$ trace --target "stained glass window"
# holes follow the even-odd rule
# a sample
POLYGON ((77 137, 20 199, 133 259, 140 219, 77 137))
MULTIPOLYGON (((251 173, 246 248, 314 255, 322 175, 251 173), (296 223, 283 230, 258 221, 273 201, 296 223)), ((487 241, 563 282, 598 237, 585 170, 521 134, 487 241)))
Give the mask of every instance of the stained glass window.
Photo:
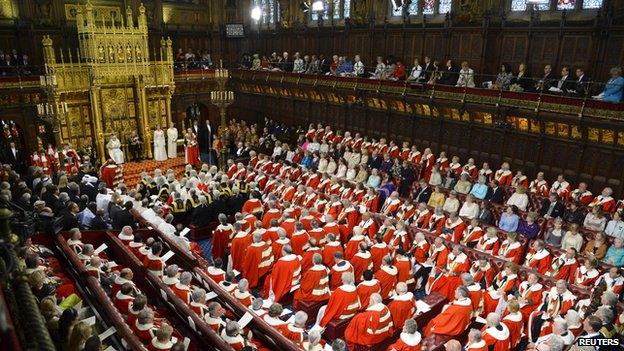
POLYGON ((346 18, 350 18, 350 14, 351 0, 343 0, 343 17, 346 18))
MULTIPOLYGON (((254 5, 260 7, 262 11, 262 15, 259 23, 266 24, 274 24, 276 19, 276 2, 275 0, 254 0, 254 5)), ((279 6, 279 3, 277 3, 277 6, 279 6)))
POLYGON ((450 13, 452 5, 452 0, 439 0, 439 13, 442 14, 450 13))
POLYGON ((576 0, 558 0, 557 5, 557 10, 570 10, 575 8, 576 4, 576 0))
MULTIPOLYGON (((409 16, 414 16, 418 14, 418 9, 419 1, 417 0, 412 0, 411 4, 408 6, 407 11, 409 16)), ((402 7, 398 7, 398 8, 394 6, 394 1, 390 0, 390 2, 392 9, 392 16, 397 17, 398 17, 402 16, 402 12, 403 8, 402 7)))
MULTIPOLYGON (((527 4, 527 0, 512 0, 511 7, 511 11, 526 11, 528 7, 527 4)), ((537 4, 536 6, 538 11, 544 11, 549 10, 550 6, 550 2, 549 2, 541 4, 537 4)))
POLYGON ((583 9, 598 9, 602 7, 603 1, 604 0, 584 0, 583 3, 583 9))
POLYGON ((342 14, 341 7, 341 1, 339 0, 334 0, 333 3, 333 18, 336 19, 340 19, 342 14))
MULTIPOLYGON (((325 1, 324 3, 324 10, 322 15, 322 19, 325 20, 329 19, 329 7, 325 1)), ((311 18, 314 22, 315 21, 319 19, 319 13, 316 11, 311 11, 311 18)))
POLYGON ((429 15, 427 14, 433 14, 435 9, 435 0, 423 0, 423 14, 429 15))

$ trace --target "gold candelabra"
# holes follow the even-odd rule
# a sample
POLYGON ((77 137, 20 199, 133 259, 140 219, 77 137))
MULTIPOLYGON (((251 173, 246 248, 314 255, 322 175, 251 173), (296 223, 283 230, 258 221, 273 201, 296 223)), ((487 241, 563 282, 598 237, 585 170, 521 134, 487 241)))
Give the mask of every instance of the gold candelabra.
POLYGON ((52 126, 52 130, 54 135, 56 147, 60 147, 61 143, 60 126, 60 119, 64 117, 68 110, 67 102, 60 102, 58 98, 58 94, 54 94, 54 90, 57 86, 56 76, 51 74, 40 75, 40 84, 46 91, 49 98, 49 102, 44 102, 37 104, 37 109, 38 117, 52 126))
MULTIPOLYGON (((225 146, 225 142, 227 137, 227 123, 226 119, 227 111, 227 107, 233 103, 234 99, 234 92, 220 90, 222 91, 211 91, 211 103, 219 109, 220 116, 219 137, 221 138, 222 144, 219 166, 225 170, 227 153, 225 146)), ((226 71, 225 75, 223 79, 217 78, 217 81, 220 86, 224 86, 227 79, 227 70, 218 69, 217 71, 226 71)))

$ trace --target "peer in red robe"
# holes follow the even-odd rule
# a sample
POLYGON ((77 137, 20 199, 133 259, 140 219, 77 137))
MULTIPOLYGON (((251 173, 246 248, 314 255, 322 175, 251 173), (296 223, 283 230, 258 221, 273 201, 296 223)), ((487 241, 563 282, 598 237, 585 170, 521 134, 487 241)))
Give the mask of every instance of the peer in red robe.
POLYGON ((524 323, 526 324, 531 313, 536 310, 541 303, 542 299, 542 294, 544 289, 537 276, 535 273, 530 273, 527 277, 525 281, 521 282, 518 288, 518 300, 520 307, 520 312, 522 315, 524 323))
POLYGON ((293 306, 296 310, 300 308, 299 302, 311 302, 324 301, 330 299, 329 280, 329 270, 322 263, 322 257, 318 253, 313 258, 314 264, 310 269, 305 271, 301 279, 301 287, 295 291, 293 302, 293 306))
POLYGON ((354 269, 350 262, 343 259, 342 252, 336 252, 334 259, 335 264, 331 267, 330 272, 330 276, 329 287, 332 291, 342 285, 342 274, 346 272, 354 273, 354 269))
POLYGON ((353 267, 354 271, 355 282, 358 283, 362 280, 362 276, 364 271, 368 270, 373 268, 372 256, 369 251, 367 251, 365 243, 360 243, 360 251, 353 256, 350 261, 353 267))
POLYGON ((519 343, 523 334, 524 324, 523 316, 519 310, 519 306, 518 301, 514 300, 510 300, 507 305, 507 314, 503 318, 501 322, 507 326, 510 335, 509 340, 511 350, 516 347, 519 343))
POLYGON ((213 258, 223 258, 224 253, 234 234, 234 230, 231 224, 227 223, 227 217, 224 215, 219 217, 219 221, 221 222, 213 232, 212 245, 212 254, 213 258))
POLYGON ((524 247, 517 239, 517 233, 512 232, 507 234, 507 238, 502 243, 498 251, 498 256, 499 258, 519 264, 524 257, 524 247))
POLYGON ((490 313, 495 311, 499 303, 500 299, 506 299, 508 295, 513 293, 517 287, 519 279, 517 275, 518 270, 518 266, 510 262, 506 262, 504 268, 494 279, 488 290, 484 295, 484 306, 483 315, 486 316, 490 313))
POLYGON ((482 256, 477 262, 474 262, 470 270, 470 272, 473 277, 475 282, 479 283, 483 289, 487 289, 491 284, 495 277, 496 273, 493 268, 490 264, 486 257, 482 256))
POLYGON ((527 255, 525 261, 524 265, 533 269, 537 270, 537 272, 541 274, 545 274, 551 267, 552 259, 551 253, 547 250, 546 251, 544 243, 540 238, 532 243, 531 249, 527 255))
POLYGON ((470 325, 473 311, 472 307, 472 303, 468 295, 469 295, 467 289, 458 288, 455 295, 456 299, 451 303, 445 306, 444 310, 430 321, 424 329, 424 335, 427 336, 434 334, 452 336, 457 336, 463 333, 468 327, 470 325))
POLYGON ((370 248, 371 259, 373 264, 373 271, 377 271, 380 268, 382 260, 386 255, 390 254, 390 249, 388 245, 383 240, 381 236, 375 237, 375 242, 370 248))
POLYGON ((379 270, 375 273, 375 277, 380 283, 382 291, 381 290, 381 295, 384 299, 388 298, 395 288, 397 282, 398 270, 392 264, 392 258, 389 256, 385 256, 383 260, 382 264, 379 270))
POLYGON ((360 300, 364 302, 361 307, 362 310, 368 307, 368 302, 372 293, 381 293, 381 286, 378 280, 374 278, 373 272, 370 270, 366 270, 363 274, 363 281, 357 285, 356 291, 360 300))
POLYGON ((322 250, 323 264, 327 266, 333 265, 335 263, 334 259, 336 252, 343 252, 343 248, 339 241, 336 240, 336 236, 330 233, 326 237, 326 243, 322 250))
POLYGON ((557 257, 552 260, 551 266, 548 272, 545 274, 554 278, 558 280, 561 279, 565 280, 571 283, 575 283, 574 282, 577 271, 579 267, 579 264, 576 258, 576 250, 573 248, 568 248, 564 253, 557 257))
POLYGON ((383 303, 380 294, 373 294, 370 299, 370 303, 366 310, 355 315, 347 327, 344 333, 345 340, 350 349, 355 349, 355 345, 371 346, 379 343, 392 336, 393 332, 393 325, 392 316, 388 308, 383 303))
POLYGON ((259 280, 269 272, 273 263, 272 247, 263 241, 261 236, 259 233, 255 233, 253 238, 254 242, 248 247, 242 263, 241 270, 242 275, 248 280, 250 290, 253 289, 258 285, 259 280))
POLYGON ((406 321, 398 340, 394 343, 387 347, 386 351, 421 351, 421 342, 422 338, 420 333, 417 330, 417 324, 413 319, 409 319, 411 320, 406 321))
POLYGON ((488 347, 492 351, 510 351, 510 332, 506 324, 501 322, 499 316, 493 313, 488 316, 487 321, 488 321, 482 332, 483 339, 488 347))
POLYGON ((252 243, 253 239, 252 235, 245 231, 239 230, 240 226, 238 223, 234 223, 234 228, 236 233, 233 239, 232 238, 231 252, 232 268, 238 271, 242 272, 246 254, 249 248, 252 243))
POLYGON ((356 288, 353 284, 353 275, 346 272, 343 276, 343 285, 333 291, 327 305, 322 307, 319 311, 317 322, 321 327, 325 327, 331 320, 338 319, 342 320, 351 318, 356 314, 360 307, 360 301, 356 291, 356 288))
POLYGON ((263 295, 266 298, 271 298, 273 301, 278 302, 287 294, 291 292, 293 288, 296 289, 300 283, 301 273, 300 257, 293 254, 292 250, 289 246, 285 246, 282 251, 282 256, 274 265, 270 274, 265 280, 263 295))
POLYGON ((407 286, 405 283, 399 282, 396 287, 395 291, 396 291, 395 295, 391 298, 391 302, 387 306, 391 313, 395 330, 401 328, 404 324, 406 320, 413 318, 416 312, 416 301, 412 292, 407 292, 407 286))

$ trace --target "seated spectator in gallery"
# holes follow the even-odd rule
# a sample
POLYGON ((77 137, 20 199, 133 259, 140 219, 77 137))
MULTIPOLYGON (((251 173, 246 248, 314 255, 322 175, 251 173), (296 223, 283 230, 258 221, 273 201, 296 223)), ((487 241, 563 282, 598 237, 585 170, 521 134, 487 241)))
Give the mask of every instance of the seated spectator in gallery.
POLYGON ((498 227, 503 230, 509 232, 513 232, 517 230, 519 223, 518 208, 513 205, 507 207, 505 211, 501 215, 498 227))
POLYGON ((622 101, 622 97, 624 92, 624 77, 622 77, 622 67, 615 67, 610 70, 610 75, 611 77, 606 84, 604 90, 598 95, 594 97, 595 99, 613 103, 618 103, 622 101))

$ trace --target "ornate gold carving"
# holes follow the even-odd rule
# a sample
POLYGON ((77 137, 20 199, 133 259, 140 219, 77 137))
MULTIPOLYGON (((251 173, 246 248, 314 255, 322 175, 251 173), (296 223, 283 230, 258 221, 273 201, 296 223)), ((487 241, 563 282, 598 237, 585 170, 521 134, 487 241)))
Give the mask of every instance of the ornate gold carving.
POLYGON ((104 159, 104 140, 110 133, 115 132, 125 141, 125 131, 138 130, 145 143, 144 148, 150 150, 150 127, 144 127, 151 116, 147 115, 146 102, 153 99, 161 100, 162 105, 153 116, 166 120, 170 119, 170 112, 166 107, 175 88, 173 73, 173 52, 171 40, 161 40, 160 56, 153 61, 148 60, 149 54, 147 21, 144 6, 140 6, 136 22, 134 21, 132 11, 128 8, 125 13, 125 19, 119 7, 111 6, 94 6, 89 1, 85 6, 70 4, 65 5, 66 14, 76 21, 79 43, 79 47, 66 56, 69 62, 65 61, 65 55, 61 50, 58 61, 50 37, 46 35, 42 41, 46 66, 46 82, 53 82, 45 85, 49 100, 77 104, 77 99, 85 99, 81 96, 88 95, 86 113, 82 116, 80 110, 72 108, 62 119, 63 127, 60 140, 74 143, 95 141, 99 156, 104 159))

